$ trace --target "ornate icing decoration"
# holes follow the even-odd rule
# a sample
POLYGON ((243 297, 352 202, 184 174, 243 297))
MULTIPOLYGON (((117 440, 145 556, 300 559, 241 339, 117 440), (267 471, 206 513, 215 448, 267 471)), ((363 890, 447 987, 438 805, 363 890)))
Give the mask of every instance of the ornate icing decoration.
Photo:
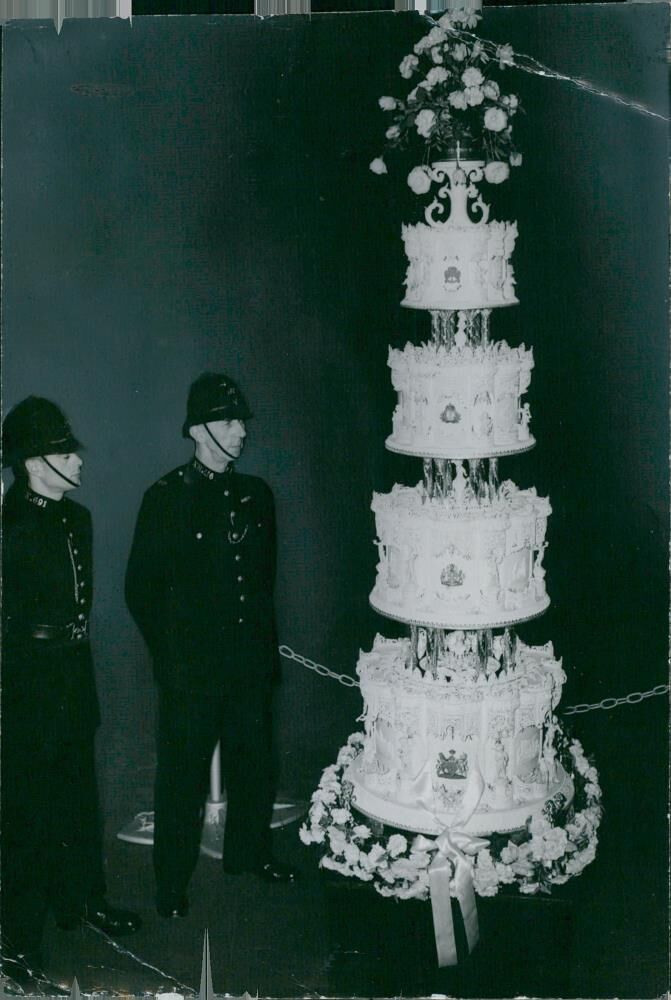
POLYGON ((468 757, 466 753, 457 754, 454 749, 450 749, 446 755, 439 751, 436 763, 436 774, 438 778, 465 780, 468 774, 468 757))
POLYGON ((440 419, 447 424, 458 424, 461 420, 461 415, 453 404, 449 402, 440 415, 440 419))
POLYGON ((443 569, 440 576, 440 581, 443 586, 448 587, 459 587, 463 585, 465 577, 464 572, 457 567, 454 563, 451 563, 443 569))
POLYGON ((429 171, 431 178, 440 185, 434 199, 424 212, 426 221, 432 228, 451 224, 459 227, 482 225, 488 221, 490 208, 484 203, 476 185, 483 179, 483 170, 479 167, 473 167, 466 172, 460 164, 448 161, 433 164, 429 171), (468 211, 469 203, 479 218, 475 222, 468 211), (445 198, 449 200, 450 211, 446 219, 440 219, 446 213, 445 198))

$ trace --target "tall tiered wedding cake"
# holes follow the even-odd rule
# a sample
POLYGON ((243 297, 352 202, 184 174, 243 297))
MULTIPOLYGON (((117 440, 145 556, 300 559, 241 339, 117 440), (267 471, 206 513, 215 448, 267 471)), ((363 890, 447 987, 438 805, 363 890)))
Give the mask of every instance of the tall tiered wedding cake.
MULTIPOLYGON (((462 903, 470 947, 477 939, 472 890, 491 896, 502 884, 517 883, 525 893, 565 881, 593 859, 600 813, 598 779, 577 742, 566 738, 555 715, 566 676, 551 644, 529 647, 517 635, 516 626, 543 613, 549 605, 543 564, 550 504, 534 490, 500 478, 500 459, 533 448, 527 392, 533 366, 532 350, 492 340, 490 325, 494 309, 517 304, 511 258, 517 234, 516 223, 493 221, 482 189, 507 177, 507 164, 462 154, 452 129, 453 157, 414 169, 408 180, 416 192, 431 197, 422 222, 402 228, 408 264, 404 305, 430 313, 430 335, 425 343, 389 351, 388 361, 398 398, 386 447, 421 460, 422 478, 415 486, 395 485, 390 493, 373 496, 379 558, 370 604, 383 616, 407 623, 410 635, 402 640, 376 636, 371 652, 361 652, 357 667, 363 701, 363 732, 351 736, 335 764, 325 770, 301 838, 324 845, 323 866, 370 881, 384 895, 432 897, 435 921, 450 922, 449 893, 462 903)), ((474 27, 472 14, 447 14, 401 65, 401 75, 410 76, 428 52, 432 63, 421 110, 386 97, 380 103, 403 123, 412 112, 418 132, 436 127, 441 106, 459 109, 463 100, 449 90, 442 106, 436 89, 458 71, 464 102, 472 110, 488 96, 500 112, 514 106, 475 64, 486 46, 460 41, 463 27, 474 27), (426 93, 433 91, 434 110, 426 106, 426 93)), ((441 965, 455 961, 455 948, 438 945, 441 965)), ((399 124, 386 132, 398 139, 399 124)))

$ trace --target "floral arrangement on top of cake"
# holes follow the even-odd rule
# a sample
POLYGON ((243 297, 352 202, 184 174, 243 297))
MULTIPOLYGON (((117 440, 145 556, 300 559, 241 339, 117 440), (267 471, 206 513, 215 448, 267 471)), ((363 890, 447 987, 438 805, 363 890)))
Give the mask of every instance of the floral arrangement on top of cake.
MULTIPOLYGON (((401 76, 408 81, 423 73, 422 78, 404 99, 386 96, 379 99, 380 108, 392 116, 392 123, 385 132, 388 149, 401 149, 423 143, 425 162, 455 158, 458 144, 460 160, 485 160, 484 177, 490 183, 500 183, 508 179, 510 166, 520 166, 522 157, 513 144, 511 119, 521 107, 515 94, 504 94, 491 71, 515 65, 511 45, 497 45, 475 37, 463 29, 476 27, 482 15, 465 11, 452 11, 441 16, 436 25, 414 45, 413 52, 405 56, 399 67, 401 76)), ((420 196, 430 189, 432 177, 425 166, 416 166, 408 175, 408 185, 420 196)), ((386 174, 387 167, 383 157, 376 157, 369 167, 376 174, 386 174)))

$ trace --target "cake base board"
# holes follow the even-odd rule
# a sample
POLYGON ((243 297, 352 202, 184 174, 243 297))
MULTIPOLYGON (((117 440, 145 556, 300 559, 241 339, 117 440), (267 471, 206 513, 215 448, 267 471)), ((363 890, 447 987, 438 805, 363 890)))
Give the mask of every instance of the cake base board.
POLYGON ((432 448, 428 445, 421 449, 400 446, 394 442, 391 436, 386 439, 385 444, 386 449, 391 452, 416 457, 453 460, 454 461, 504 457, 523 453, 532 449, 536 443, 535 439, 531 436, 528 441, 515 446, 508 445, 496 446, 490 443, 481 449, 474 448, 470 449, 466 448, 432 448))
POLYGON ((420 303, 403 300, 401 306, 412 309, 445 312, 456 312, 470 310, 488 310, 513 306, 519 304, 519 300, 515 298, 501 302, 500 300, 496 302, 477 300, 468 300, 460 301, 458 304, 452 301, 448 302, 444 300, 437 302, 424 302, 420 303))
MULTIPOLYGON (((406 806, 383 798, 369 791, 360 781, 359 757, 350 764, 343 777, 354 785, 352 804, 357 810, 371 819, 402 830, 433 835, 438 835, 455 820, 456 813, 431 813, 420 807, 406 806)), ((529 817, 541 813, 547 801, 560 792, 565 798, 568 805, 572 800, 574 793, 573 781, 561 766, 557 765, 557 778, 544 798, 505 809, 476 812, 459 829, 476 836, 488 836, 494 833, 509 833, 524 827, 529 817)))
POLYGON ((369 602, 371 607, 377 612, 387 618, 408 624, 428 628, 451 630, 477 630, 504 627, 530 621, 542 615, 550 605, 550 599, 546 598, 542 606, 530 614, 511 614, 493 619, 482 618, 477 620, 472 617, 467 620, 457 618, 451 619, 447 617, 439 620, 427 618, 411 618, 396 614, 375 603, 371 596, 369 602))

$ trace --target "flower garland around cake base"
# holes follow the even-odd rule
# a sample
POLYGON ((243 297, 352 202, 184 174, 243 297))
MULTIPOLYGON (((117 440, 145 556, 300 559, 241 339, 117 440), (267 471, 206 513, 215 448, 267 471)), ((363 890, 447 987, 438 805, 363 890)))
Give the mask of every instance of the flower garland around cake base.
MULTIPOLYGON (((573 802, 567 807, 560 794, 547 802, 542 815, 529 819, 525 828, 510 834, 491 834, 488 847, 478 851, 473 860, 472 871, 475 891, 482 896, 495 896, 503 885, 516 885, 521 893, 550 892, 553 885, 561 885, 580 872, 595 858, 598 829, 602 813, 600 788, 596 768, 586 757, 579 740, 568 738, 559 728, 555 737, 555 748, 564 769, 573 776, 575 791, 573 802)), ((355 732, 341 749, 336 762, 324 770, 318 787, 312 797, 308 817, 298 833, 303 843, 319 845, 323 852, 320 867, 371 883, 381 895, 403 899, 427 899, 429 895, 429 869, 434 853, 420 847, 426 838, 412 838, 365 818, 352 807, 352 784, 342 777, 348 766, 363 750, 363 735, 355 732)))

